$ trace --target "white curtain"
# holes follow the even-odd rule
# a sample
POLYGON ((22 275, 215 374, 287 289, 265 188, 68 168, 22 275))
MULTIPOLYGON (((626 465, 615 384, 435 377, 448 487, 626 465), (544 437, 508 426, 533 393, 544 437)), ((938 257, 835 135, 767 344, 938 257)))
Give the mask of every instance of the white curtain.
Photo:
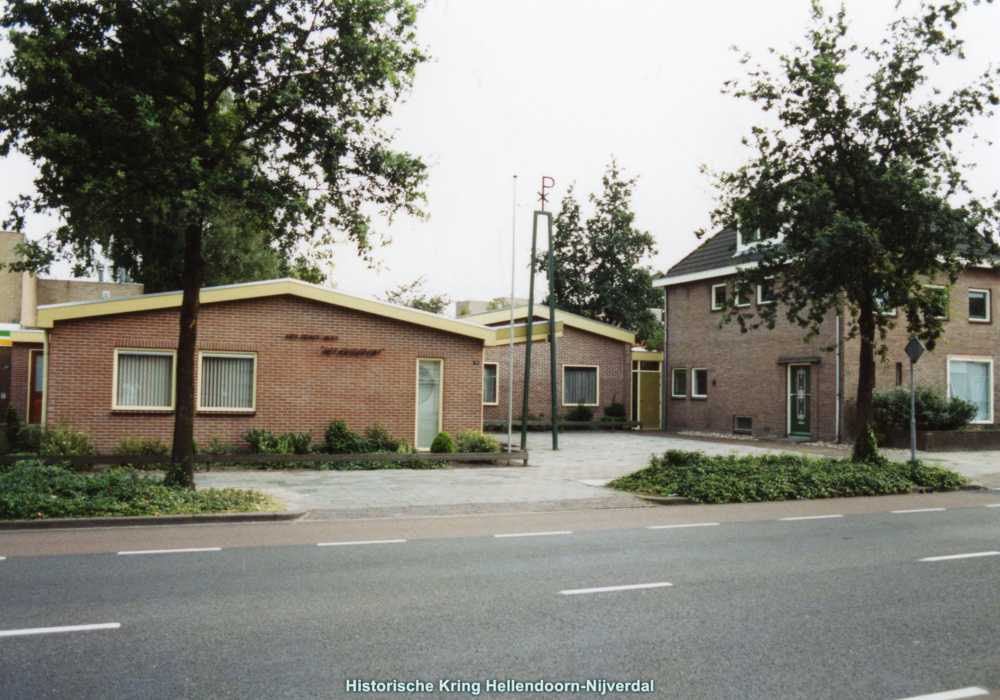
POLYGON ((423 449, 429 448, 434 439, 440 430, 441 402, 441 362, 420 360, 419 364, 418 405, 418 418, 417 447, 423 449))
POLYGON ((172 354, 156 353, 118 353, 118 372, 117 405, 125 407, 169 408, 172 404, 172 384, 173 358, 172 354))
POLYGON ((979 408, 974 421, 988 421, 990 417, 990 398, 992 391, 992 383, 990 373, 990 365, 984 362, 960 361, 954 360, 950 362, 950 386, 951 396, 973 403, 979 408))
POLYGON ((483 399, 484 403, 497 403, 497 365, 493 364, 486 364, 484 367, 484 376, 483 399))
POLYGON ((564 371, 564 405, 597 404, 597 368, 582 368, 566 367, 564 371))
POLYGON ((220 356, 204 355, 202 359, 201 394, 201 407, 216 409, 253 409, 254 360, 252 356, 220 356))

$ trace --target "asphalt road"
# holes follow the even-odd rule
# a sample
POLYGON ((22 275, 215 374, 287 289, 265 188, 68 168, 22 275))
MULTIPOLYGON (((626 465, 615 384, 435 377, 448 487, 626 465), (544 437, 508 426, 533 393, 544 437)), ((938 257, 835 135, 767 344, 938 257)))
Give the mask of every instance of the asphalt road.
POLYGON ((172 553, 11 556, 0 562, 0 698, 323 698, 346 695, 347 679, 434 683, 432 693, 372 693, 368 697, 470 697, 477 686, 485 697, 600 697, 595 693, 487 693, 488 679, 585 683, 590 680, 655 682, 652 698, 817 698, 895 700, 967 688, 1000 689, 1000 555, 926 561, 920 559, 1000 551, 1000 508, 976 506, 926 512, 857 514, 804 520, 735 521, 709 526, 656 529, 641 527, 519 537, 474 536, 349 545, 288 544, 172 553), (23 634, 29 629, 113 623, 119 627, 56 633, 23 634), (440 680, 468 682, 468 692, 441 690, 440 680), (587 589, 667 583, 671 586, 591 592, 587 589))

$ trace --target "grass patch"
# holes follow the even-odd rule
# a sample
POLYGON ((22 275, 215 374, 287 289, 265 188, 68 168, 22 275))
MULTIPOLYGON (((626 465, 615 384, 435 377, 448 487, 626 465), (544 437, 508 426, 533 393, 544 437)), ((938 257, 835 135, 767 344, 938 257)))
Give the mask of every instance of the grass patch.
POLYGON ((652 456, 648 467, 611 482, 609 486, 619 490, 655 496, 681 496, 700 503, 750 502, 880 495, 908 492, 915 486, 954 490, 969 481, 953 471, 919 462, 897 463, 882 459, 868 463, 855 462, 849 459, 815 458, 796 454, 707 456, 704 452, 671 450, 660 456, 652 456))
POLYGON ((0 467, 0 520, 184 514, 273 511, 274 507, 269 497, 255 490, 221 489, 192 490, 164 486, 161 478, 139 474, 131 469, 115 469, 97 474, 84 474, 59 466, 45 465, 37 461, 22 461, 10 466, 0 467))

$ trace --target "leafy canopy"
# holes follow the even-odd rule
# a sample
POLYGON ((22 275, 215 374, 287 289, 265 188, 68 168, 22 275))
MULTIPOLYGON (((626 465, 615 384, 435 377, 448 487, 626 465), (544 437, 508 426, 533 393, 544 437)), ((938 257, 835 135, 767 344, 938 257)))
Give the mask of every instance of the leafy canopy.
POLYGON ((452 299, 446 295, 431 295, 423 290, 427 279, 423 276, 408 284, 402 284, 396 289, 387 292, 384 301, 436 314, 443 314, 452 299))

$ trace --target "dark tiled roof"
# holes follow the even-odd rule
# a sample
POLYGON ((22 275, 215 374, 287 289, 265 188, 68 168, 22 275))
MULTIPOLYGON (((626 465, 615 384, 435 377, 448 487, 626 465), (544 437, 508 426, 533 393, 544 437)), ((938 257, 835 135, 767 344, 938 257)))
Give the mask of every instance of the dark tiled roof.
MULTIPOLYGON (((735 229, 725 228, 706 240, 695 250, 671 268, 665 273, 664 278, 671 278, 689 274, 703 272, 733 266, 738 260, 733 257, 736 251, 737 233, 735 229)), ((740 256, 738 262, 747 262, 755 260, 758 256, 748 254, 740 256)))

